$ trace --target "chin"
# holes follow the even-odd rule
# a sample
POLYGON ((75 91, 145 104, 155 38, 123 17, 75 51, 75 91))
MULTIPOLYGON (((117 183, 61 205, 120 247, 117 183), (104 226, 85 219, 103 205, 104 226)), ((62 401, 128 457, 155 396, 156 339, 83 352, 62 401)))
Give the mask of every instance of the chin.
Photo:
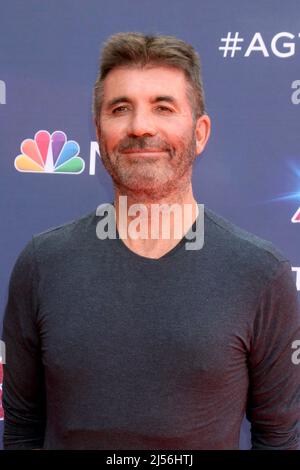
POLYGON ((158 183, 157 181, 153 182, 139 180, 134 182, 125 181, 121 182, 119 181, 115 181, 116 185, 120 188, 121 192, 127 193, 131 193, 139 198, 141 203, 144 200, 159 200, 169 195, 178 188, 175 186, 174 182, 167 181, 167 182, 158 183))

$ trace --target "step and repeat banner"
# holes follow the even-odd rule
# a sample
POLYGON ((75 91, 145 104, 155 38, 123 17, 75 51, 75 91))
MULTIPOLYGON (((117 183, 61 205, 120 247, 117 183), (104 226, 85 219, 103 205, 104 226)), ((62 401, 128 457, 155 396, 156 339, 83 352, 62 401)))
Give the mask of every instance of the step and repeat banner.
MULTIPOLYGON (((299 1, 262 0, 248 1, 156 0, 34 0, 20 1, 0 1, 0 208, 1 214, 0 313, 1 327, 7 296, 8 279, 17 256, 32 235, 86 214, 102 203, 113 201, 112 184, 100 161, 92 116, 92 89, 96 76, 101 45, 112 33, 128 31, 174 35, 192 44, 199 53, 201 59, 207 111, 212 121, 212 133, 205 151, 195 162, 193 180, 195 197, 200 202, 241 227, 274 243, 291 261, 294 278, 300 296, 300 17, 299 1), (43 145, 51 139, 55 162, 59 158, 59 165, 37 165, 37 148, 43 155, 43 145), (54 153, 64 145, 65 149, 59 156, 54 153)), ((245 420, 241 433, 241 449, 249 448, 249 423, 245 420)), ((2 443, 3 411, 0 407, 0 437, 2 443)))

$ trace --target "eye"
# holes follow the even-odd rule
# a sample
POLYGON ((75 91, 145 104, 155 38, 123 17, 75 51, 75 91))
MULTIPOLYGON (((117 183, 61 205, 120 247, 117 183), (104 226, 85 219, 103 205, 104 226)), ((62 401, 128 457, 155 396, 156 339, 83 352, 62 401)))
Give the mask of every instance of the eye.
POLYGON ((162 106, 157 106, 159 107, 155 108, 163 112, 172 113, 173 111, 172 109, 166 106, 160 105, 162 106))
POLYGON ((112 110, 113 115, 114 114, 118 114, 124 112, 124 110, 126 110, 129 108, 126 106, 120 106, 112 110))

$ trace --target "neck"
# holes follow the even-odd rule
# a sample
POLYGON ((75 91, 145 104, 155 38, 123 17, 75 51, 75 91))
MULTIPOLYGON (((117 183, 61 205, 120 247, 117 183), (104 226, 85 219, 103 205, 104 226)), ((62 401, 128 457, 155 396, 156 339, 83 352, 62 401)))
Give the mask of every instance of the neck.
POLYGON ((193 224, 198 214, 198 206, 193 194, 191 182, 184 190, 165 196, 160 199, 143 198, 142 202, 137 195, 122 192, 119 188, 115 188, 115 195, 116 223, 120 237, 128 248, 141 255, 151 258, 158 258, 176 246, 193 224))

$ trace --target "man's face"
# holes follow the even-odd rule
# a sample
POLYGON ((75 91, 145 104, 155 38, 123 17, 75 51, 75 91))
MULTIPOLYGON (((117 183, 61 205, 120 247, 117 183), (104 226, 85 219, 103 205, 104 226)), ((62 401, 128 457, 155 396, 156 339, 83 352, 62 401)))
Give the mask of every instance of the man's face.
POLYGON ((193 120, 191 105, 187 95, 187 81, 182 71, 172 67, 154 66, 150 68, 126 67, 119 67, 112 70, 104 80, 103 101, 97 132, 102 160, 107 170, 112 177, 116 186, 126 192, 129 191, 137 195, 158 199, 178 190, 190 180, 192 164, 199 150, 196 145, 196 135, 195 130, 196 124, 193 120))

